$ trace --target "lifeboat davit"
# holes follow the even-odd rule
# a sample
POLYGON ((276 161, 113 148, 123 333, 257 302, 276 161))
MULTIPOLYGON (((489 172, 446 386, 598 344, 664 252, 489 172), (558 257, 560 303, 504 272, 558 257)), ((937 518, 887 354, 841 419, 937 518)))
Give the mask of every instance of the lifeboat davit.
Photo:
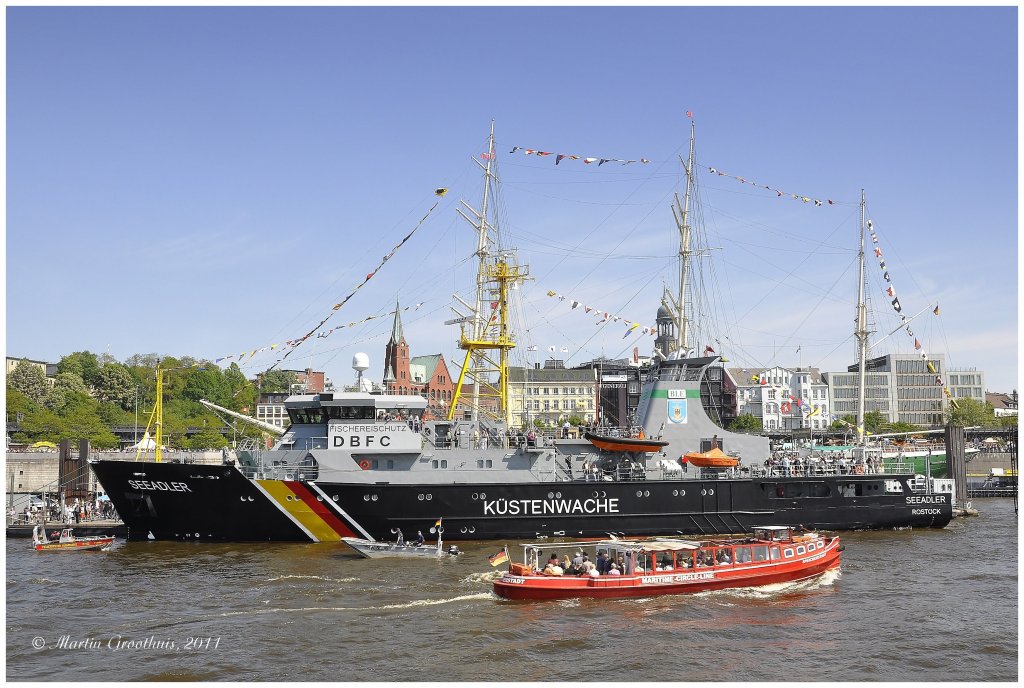
POLYGON ((652 453, 657 452, 670 443, 666 441, 652 440, 641 438, 603 436, 587 432, 583 436, 600 450, 611 452, 639 452, 652 453))
POLYGON ((685 458, 687 462, 695 466, 703 468, 729 468, 737 466, 740 463, 738 458, 730 456, 717 447, 714 447, 707 452, 699 453, 695 452, 686 454, 685 458))

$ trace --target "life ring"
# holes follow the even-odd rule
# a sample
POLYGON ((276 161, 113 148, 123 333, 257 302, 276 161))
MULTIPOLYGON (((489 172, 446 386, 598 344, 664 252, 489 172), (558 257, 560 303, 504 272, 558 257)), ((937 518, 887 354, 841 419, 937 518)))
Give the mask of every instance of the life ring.
POLYGON ((370 467, 370 463, 369 461, 364 459, 359 462, 359 467, 363 470, 368 470, 370 467))

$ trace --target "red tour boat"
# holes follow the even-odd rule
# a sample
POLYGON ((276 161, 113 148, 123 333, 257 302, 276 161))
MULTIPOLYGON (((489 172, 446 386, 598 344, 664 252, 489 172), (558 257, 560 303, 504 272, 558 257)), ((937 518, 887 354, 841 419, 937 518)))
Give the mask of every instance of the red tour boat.
POLYGON ((532 600, 588 597, 601 598, 643 597, 662 594, 680 594, 739 587, 750 587, 809 579, 839 567, 842 547, 839 537, 811 533, 795 534, 789 526, 765 526, 753 528, 753 537, 724 540, 692 541, 664 538, 641 540, 610 540, 583 542, 533 543, 524 545, 524 564, 510 564, 508 572, 494 582, 494 592, 501 597, 514 600, 532 600), (545 566, 542 550, 552 553, 551 561, 575 554, 573 567, 582 561, 583 573, 573 575, 561 567, 545 566))
POLYGON ((33 548, 37 551, 49 551, 53 550, 68 551, 97 550, 109 548, 115 540, 115 536, 90 536, 78 537, 74 535, 72 529, 68 528, 61 530, 58 540, 51 540, 47 538, 44 525, 36 525, 33 531, 33 548))

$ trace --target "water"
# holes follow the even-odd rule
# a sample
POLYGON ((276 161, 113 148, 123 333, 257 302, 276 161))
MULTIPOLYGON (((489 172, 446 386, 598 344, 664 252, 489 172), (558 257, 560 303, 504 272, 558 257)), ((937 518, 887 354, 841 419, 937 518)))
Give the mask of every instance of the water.
POLYGON ((508 602, 493 596, 490 583, 497 574, 485 560, 501 543, 458 543, 465 552, 457 561, 357 559, 344 545, 120 543, 107 553, 36 553, 21 539, 7 540, 7 680, 65 681, 214 680, 431 681, 502 680, 535 681, 1017 681, 1017 527, 1011 499, 974 500, 981 517, 955 520, 947 529, 846 534, 842 570, 810 582, 682 596, 610 601, 508 602), (41 637, 44 649, 32 646, 41 637))

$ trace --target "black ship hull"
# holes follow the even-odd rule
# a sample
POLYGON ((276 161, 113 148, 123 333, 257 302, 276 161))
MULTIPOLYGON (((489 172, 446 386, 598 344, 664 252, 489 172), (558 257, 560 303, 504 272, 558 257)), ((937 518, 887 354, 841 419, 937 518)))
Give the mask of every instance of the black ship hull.
POLYGON ((690 480, 588 481, 476 484, 367 484, 248 479, 235 466, 99 461, 91 466, 128 528, 129 539, 224 541, 338 541, 344 536, 388 541, 398 527, 407 535, 427 530, 442 517, 445 540, 472 540, 559 537, 603 537, 610 533, 626 536, 679 534, 696 535, 743 533, 758 525, 792 525, 813 529, 842 530, 943 527, 953 518, 950 494, 912 494, 907 483, 910 475, 860 475, 690 480), (885 491, 885 484, 901 483, 904 492, 885 491))

